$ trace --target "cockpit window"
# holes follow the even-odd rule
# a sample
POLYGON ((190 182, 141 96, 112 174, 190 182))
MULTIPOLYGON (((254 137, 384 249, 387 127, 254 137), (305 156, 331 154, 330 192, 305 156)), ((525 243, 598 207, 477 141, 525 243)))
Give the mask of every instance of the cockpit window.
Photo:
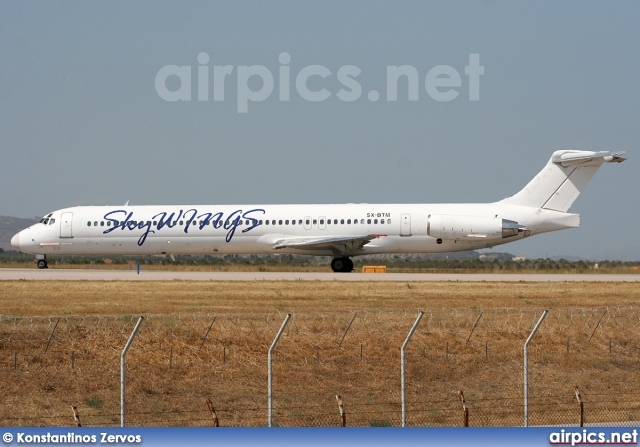
POLYGON ((52 213, 49 214, 45 216, 41 219, 40 219, 38 223, 42 223, 46 225, 49 223, 49 218, 54 214, 52 213))
POLYGON ((55 223, 55 219, 53 218, 52 217, 49 221, 49 225, 53 225, 55 223))

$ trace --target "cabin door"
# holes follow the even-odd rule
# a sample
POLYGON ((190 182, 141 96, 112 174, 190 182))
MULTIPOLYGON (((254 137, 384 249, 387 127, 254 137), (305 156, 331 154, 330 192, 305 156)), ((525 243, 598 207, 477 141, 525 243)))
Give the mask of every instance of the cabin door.
POLYGON ((72 229, 72 217, 73 213, 69 212, 65 212, 61 214, 60 225, 60 238, 73 238, 72 229))

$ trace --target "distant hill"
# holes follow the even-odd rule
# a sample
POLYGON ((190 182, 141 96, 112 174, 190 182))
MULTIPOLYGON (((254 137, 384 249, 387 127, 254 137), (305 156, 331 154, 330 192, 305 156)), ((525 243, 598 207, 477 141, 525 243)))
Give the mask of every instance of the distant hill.
POLYGON ((15 234, 39 221, 40 217, 36 217, 28 219, 5 216, 0 216, 0 248, 7 250, 12 250, 13 248, 10 243, 11 239, 15 234))

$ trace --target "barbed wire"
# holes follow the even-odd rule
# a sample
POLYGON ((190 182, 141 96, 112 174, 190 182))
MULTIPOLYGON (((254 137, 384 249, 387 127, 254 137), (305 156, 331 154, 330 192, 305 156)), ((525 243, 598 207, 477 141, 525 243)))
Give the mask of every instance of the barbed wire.
MULTIPOLYGON (((248 314, 238 315, 216 314, 144 314, 145 320, 138 337, 149 342, 159 342, 168 338, 173 340, 194 341, 202 338, 210 327, 218 339, 232 339, 240 337, 273 338, 285 316, 282 312, 267 314, 248 314)), ((78 341, 91 340, 105 343, 127 339, 138 319, 139 315, 105 316, 56 316, 30 317, 0 315, 0 342, 42 343, 53 332, 54 340, 78 341)), ((365 311, 356 312, 296 313, 284 335, 299 337, 338 337, 343 335, 348 326, 351 335, 383 336, 393 334, 405 335, 418 311, 365 311)), ((499 333, 522 334, 531 330, 542 312, 538 309, 506 308, 502 309, 426 309, 417 333, 430 334, 454 334, 469 333, 472 329, 475 335, 499 333)), ((595 308, 568 308, 551 310, 540 329, 540 333, 570 333, 589 335, 597 328, 604 332, 617 331, 640 331, 640 307, 628 306, 610 306, 595 308)))

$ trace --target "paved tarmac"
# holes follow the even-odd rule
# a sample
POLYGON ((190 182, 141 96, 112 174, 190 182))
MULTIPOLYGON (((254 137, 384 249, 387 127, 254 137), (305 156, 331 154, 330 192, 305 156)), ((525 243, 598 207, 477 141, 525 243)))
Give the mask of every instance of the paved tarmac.
POLYGON ((141 270, 139 275, 136 270, 69 269, 6 269, 0 269, 0 280, 92 280, 115 281, 169 281, 173 280, 194 281, 347 281, 450 281, 527 282, 640 282, 640 274, 505 274, 467 273, 363 273, 287 272, 202 272, 141 270))

